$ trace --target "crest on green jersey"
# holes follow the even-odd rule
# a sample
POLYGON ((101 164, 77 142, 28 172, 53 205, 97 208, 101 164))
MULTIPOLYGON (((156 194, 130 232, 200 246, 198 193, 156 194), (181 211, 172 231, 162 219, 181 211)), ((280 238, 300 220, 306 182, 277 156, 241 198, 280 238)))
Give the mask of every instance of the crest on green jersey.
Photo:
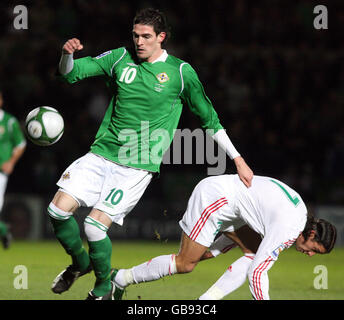
POLYGON ((161 84, 162 83, 167 82, 169 79, 168 75, 166 75, 168 74, 164 72, 159 74, 158 73, 157 78, 161 84))

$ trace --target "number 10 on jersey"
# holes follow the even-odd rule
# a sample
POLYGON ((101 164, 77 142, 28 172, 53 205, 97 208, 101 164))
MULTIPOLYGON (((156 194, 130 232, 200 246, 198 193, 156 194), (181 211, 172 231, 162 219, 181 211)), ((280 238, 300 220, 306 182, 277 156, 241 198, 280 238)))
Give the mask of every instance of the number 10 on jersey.
POLYGON ((124 68, 120 77, 119 81, 122 82, 124 81, 125 83, 129 84, 135 79, 137 71, 137 69, 135 68, 125 67, 127 68, 124 68))
POLYGON ((123 191, 120 189, 113 188, 110 192, 105 199, 106 202, 111 202, 112 205, 116 205, 122 200, 123 196, 123 191))

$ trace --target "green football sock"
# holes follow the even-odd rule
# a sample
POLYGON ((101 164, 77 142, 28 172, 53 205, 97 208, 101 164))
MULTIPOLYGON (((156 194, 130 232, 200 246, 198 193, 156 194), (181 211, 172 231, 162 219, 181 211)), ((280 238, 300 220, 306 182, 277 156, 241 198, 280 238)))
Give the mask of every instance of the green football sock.
POLYGON ((6 224, 2 222, 0 222, 0 237, 2 237, 6 235, 8 231, 8 228, 6 224))
POLYGON ((111 288, 111 281, 110 277, 111 273, 111 262, 112 244, 110 239, 107 235, 104 239, 97 241, 88 241, 89 247, 89 254, 96 278, 95 287, 94 285, 93 293, 97 296, 102 296, 109 292, 111 288))
POLYGON ((90 264, 90 259, 88 254, 83 245, 82 241, 80 237, 80 230, 78 225, 74 217, 70 217, 69 219, 65 220, 58 220, 50 217, 54 230, 55 235, 65 250, 72 258, 72 263, 75 267, 81 271, 86 270, 90 264))

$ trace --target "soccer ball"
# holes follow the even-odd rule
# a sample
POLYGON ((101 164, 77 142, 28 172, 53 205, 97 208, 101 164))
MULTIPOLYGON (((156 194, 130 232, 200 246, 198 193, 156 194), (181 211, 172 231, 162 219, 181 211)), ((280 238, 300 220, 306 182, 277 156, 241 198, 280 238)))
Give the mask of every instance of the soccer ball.
POLYGON ((35 144, 41 146, 47 146, 51 145, 55 143, 62 137, 64 130, 64 122, 63 118, 59 112, 55 109, 51 107, 47 106, 41 106, 43 107, 38 107, 29 112, 26 118, 25 123, 25 127, 28 138, 35 144))

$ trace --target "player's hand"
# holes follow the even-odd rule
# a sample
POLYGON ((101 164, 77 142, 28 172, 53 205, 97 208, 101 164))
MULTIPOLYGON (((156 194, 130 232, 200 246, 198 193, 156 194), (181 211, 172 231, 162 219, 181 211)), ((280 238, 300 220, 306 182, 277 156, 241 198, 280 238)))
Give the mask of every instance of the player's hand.
POLYGON ((246 163, 244 159, 240 156, 234 159, 234 162, 236 166, 239 177, 246 187, 250 187, 251 185, 252 180, 253 176, 253 172, 250 168, 246 163))
POLYGON ((8 162, 4 162, 1 167, 1 171, 7 175, 9 175, 13 172, 14 168, 14 164, 10 161, 6 161, 8 162))
POLYGON ((79 51, 83 49, 83 45, 81 44, 80 40, 76 38, 71 38, 73 39, 69 39, 63 46, 62 50, 64 54, 71 54, 75 52, 79 51))

